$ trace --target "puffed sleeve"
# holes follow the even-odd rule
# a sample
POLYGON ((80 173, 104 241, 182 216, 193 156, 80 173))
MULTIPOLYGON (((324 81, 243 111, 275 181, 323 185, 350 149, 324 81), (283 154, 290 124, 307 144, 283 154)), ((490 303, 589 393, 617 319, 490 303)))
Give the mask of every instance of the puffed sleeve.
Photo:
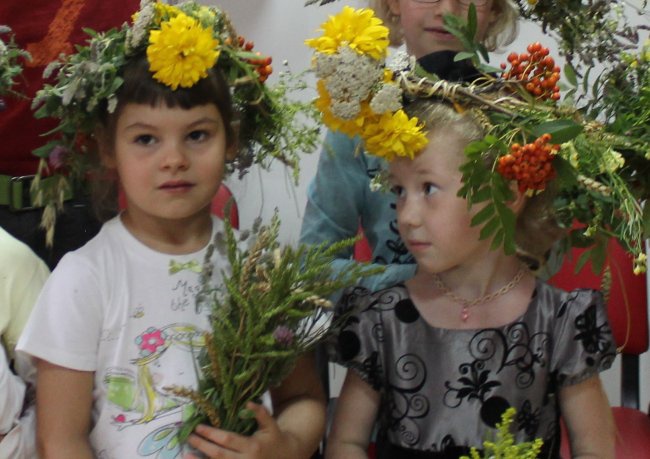
POLYGON ((559 386, 567 386, 581 382, 598 373, 607 369, 611 366, 616 355, 616 350, 604 303, 602 294, 596 290, 578 289, 564 294, 558 310, 556 314, 553 345, 553 352, 551 362, 552 371, 557 375, 557 382, 559 386))
POLYGON ((359 286, 346 290, 337 305, 337 320, 342 325, 336 339, 334 361, 358 373, 360 377, 376 390, 382 386, 384 365, 381 344, 382 340, 379 333, 381 317, 379 311, 372 307, 377 303, 374 295, 366 288, 359 286))

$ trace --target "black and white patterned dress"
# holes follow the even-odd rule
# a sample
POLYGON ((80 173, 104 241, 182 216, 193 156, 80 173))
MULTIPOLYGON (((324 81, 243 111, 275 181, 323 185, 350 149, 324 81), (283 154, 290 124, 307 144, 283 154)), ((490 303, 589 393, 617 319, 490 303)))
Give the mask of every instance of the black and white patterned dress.
POLYGON ((512 425, 518 442, 544 439, 543 457, 559 457, 558 408, 557 388, 580 382, 611 366, 616 353, 601 293, 586 289, 564 292, 538 280, 531 300, 525 313, 515 321, 500 327, 468 330, 435 328, 426 322, 414 306, 404 285, 372 293, 360 287, 348 291, 339 304, 339 311, 350 313, 337 340, 337 361, 357 373, 381 394, 378 442, 378 457, 383 458, 455 458, 468 452, 470 446, 481 447, 484 440, 492 437, 495 426, 505 408, 514 407, 517 413, 512 425))

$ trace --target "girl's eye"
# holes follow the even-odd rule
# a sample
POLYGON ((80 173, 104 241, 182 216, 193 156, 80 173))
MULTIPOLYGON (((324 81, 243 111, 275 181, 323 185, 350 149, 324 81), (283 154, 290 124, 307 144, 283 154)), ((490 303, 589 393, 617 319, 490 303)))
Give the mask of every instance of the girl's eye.
POLYGON ((403 197, 405 193, 405 191, 403 187, 398 185, 393 185, 390 190, 390 191, 398 197, 403 197))
POLYGON ((147 134, 141 134, 143 135, 138 135, 135 139, 135 143, 142 145, 152 145, 155 141, 155 140, 154 136, 147 134))
POLYGON ((425 183, 423 186, 423 190, 425 195, 431 195, 435 193, 438 189, 438 187, 432 183, 425 183))
POLYGON ((208 136, 208 132, 204 130, 196 130, 191 132, 187 135, 188 139, 195 142, 199 142, 205 140, 208 136))

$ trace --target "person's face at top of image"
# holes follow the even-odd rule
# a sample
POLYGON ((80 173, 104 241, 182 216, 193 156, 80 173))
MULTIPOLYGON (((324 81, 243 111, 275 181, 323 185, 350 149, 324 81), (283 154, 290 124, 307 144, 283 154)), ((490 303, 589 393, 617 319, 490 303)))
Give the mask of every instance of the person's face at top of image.
POLYGON ((207 104, 185 109, 179 107, 171 108, 162 103, 156 105, 128 103, 122 109, 116 122, 113 162, 127 201, 127 206, 123 217, 127 220, 135 219, 161 224, 174 221, 190 223, 194 220, 209 217, 211 202, 219 187, 224 174, 226 159, 229 153, 226 131, 221 113, 215 104, 207 104))
POLYGON ((446 13, 466 18, 471 1, 475 4, 477 13, 477 25, 476 40, 481 43, 496 16, 495 4, 494 0, 386 0, 389 8, 394 15, 398 16, 405 44, 408 52, 418 58, 434 52, 447 50, 462 51, 462 46, 454 36, 445 30, 443 18, 446 13))
POLYGON ((415 258, 418 264, 418 268, 430 273, 438 273, 481 260, 490 250, 490 240, 479 240, 480 226, 471 226, 471 219, 482 206, 474 206, 468 210, 467 201, 456 195, 462 185, 462 175, 459 169, 464 159, 463 151, 467 143, 452 129, 445 128, 432 131, 429 135, 429 142, 425 148, 414 160, 400 157, 391 162, 389 168, 389 180, 396 197, 398 229, 401 237, 409 251, 415 258))

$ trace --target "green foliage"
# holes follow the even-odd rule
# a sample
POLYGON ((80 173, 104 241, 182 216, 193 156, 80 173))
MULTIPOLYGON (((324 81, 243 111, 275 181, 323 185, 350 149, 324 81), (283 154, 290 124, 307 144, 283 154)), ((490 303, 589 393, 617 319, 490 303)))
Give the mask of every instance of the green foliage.
POLYGON ((543 443, 541 439, 536 439, 532 442, 515 443, 515 436, 509 431, 516 412, 514 408, 510 407, 501 415, 501 422, 497 424, 496 438, 492 441, 486 439, 483 444, 483 449, 480 453, 476 448, 472 447, 469 456, 462 456, 458 459, 536 459, 541 450, 543 443))
POLYGON ((31 60, 30 54, 26 51, 18 47, 15 42, 10 28, 6 26, 0 25, 0 96, 11 94, 17 95, 11 88, 14 86, 16 78, 22 73, 23 65, 23 61, 31 60), (2 39, 2 34, 9 34, 9 40, 2 39))
POLYGON ((222 428, 245 434, 251 434, 256 428, 255 420, 244 414, 247 401, 259 401, 264 392, 279 385, 292 370, 298 358, 336 329, 336 324, 327 327, 325 318, 332 305, 326 298, 335 292, 357 282, 360 278, 380 272, 383 268, 370 268, 356 263, 334 277, 330 263, 338 253, 354 244, 357 239, 349 239, 329 245, 281 247, 277 240, 280 223, 276 213, 268 227, 256 225, 252 230, 254 240, 249 249, 243 249, 241 241, 228 222, 225 226, 225 233, 218 235, 208 251, 202 277, 202 288, 196 303, 211 310, 211 331, 206 341, 207 350, 200 359, 200 383, 197 391, 175 388, 177 393, 189 395, 198 408, 182 429, 181 440, 185 439, 199 422, 209 422, 222 428), (223 289, 212 285, 212 267, 210 263, 214 250, 219 250, 229 261, 230 273, 226 273, 223 289))

